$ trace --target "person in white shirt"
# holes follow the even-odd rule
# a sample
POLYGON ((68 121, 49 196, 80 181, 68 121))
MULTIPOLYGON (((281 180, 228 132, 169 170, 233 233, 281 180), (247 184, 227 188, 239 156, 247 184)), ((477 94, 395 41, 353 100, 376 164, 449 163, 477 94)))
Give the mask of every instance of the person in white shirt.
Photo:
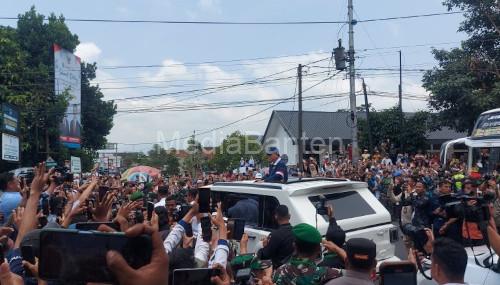
POLYGON ((431 256, 431 277, 438 285, 451 285, 466 284, 464 279, 468 258, 467 253, 463 245, 449 238, 439 238, 435 241, 431 229, 425 229, 428 237, 428 242, 424 248, 431 256))
POLYGON ((465 284, 464 279, 465 272, 467 265, 467 254, 462 244, 460 244, 451 239, 445 238, 440 238, 433 243, 433 251, 431 257, 432 262, 431 273, 433 279, 440 285, 465 284))
POLYGON ((166 199, 168 195, 169 188, 167 185, 163 185, 158 187, 158 196, 159 202, 157 202, 154 206, 155 208, 159 206, 161 206, 165 207, 166 205, 166 199))

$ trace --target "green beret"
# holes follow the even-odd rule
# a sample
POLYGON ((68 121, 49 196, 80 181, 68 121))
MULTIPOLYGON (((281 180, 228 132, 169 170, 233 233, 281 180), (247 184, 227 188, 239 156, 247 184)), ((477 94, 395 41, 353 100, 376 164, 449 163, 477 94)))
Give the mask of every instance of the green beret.
POLYGON ((130 200, 132 201, 136 201, 140 199, 142 199, 144 194, 140 191, 137 191, 133 193, 130 196, 130 200))
POLYGON ((292 230, 293 235, 297 240, 305 242, 314 243, 321 243, 322 239, 321 235, 317 229, 310 225, 305 223, 301 223, 293 227, 292 230))
POLYGON ((263 270, 268 268, 272 266, 272 264, 271 260, 260 260, 257 258, 255 258, 250 265, 250 269, 253 270, 263 270))
POLYGON ((230 263, 233 270, 237 270, 249 267, 251 263, 254 258, 254 255, 252 254, 242 254, 244 255, 239 255, 233 258, 230 263))

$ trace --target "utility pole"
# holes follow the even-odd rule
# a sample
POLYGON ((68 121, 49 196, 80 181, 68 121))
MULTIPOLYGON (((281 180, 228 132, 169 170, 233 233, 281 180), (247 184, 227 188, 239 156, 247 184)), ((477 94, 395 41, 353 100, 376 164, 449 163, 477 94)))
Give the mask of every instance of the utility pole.
POLYGON ((197 150, 195 137, 196 133, 196 130, 193 130, 193 147, 194 147, 192 156, 193 164, 193 175, 192 179, 196 179, 197 171, 196 172, 197 164, 197 150))
POLYGON ((302 103, 302 65, 300 64, 299 63, 297 73, 298 71, 298 127, 298 163, 297 165, 299 169, 299 173, 303 171, 303 149, 304 151, 303 145, 304 143, 303 138, 303 134, 302 103))
POLYGON ((367 94, 366 85, 363 77, 362 81, 364 97, 365 104, 365 108, 367 123, 368 132, 369 148, 369 152, 372 153, 373 149, 372 139, 371 126, 369 111, 368 97, 367 94))
POLYGON ((354 165, 357 165, 359 155, 358 144, 358 129, 357 122, 356 105, 355 82, 355 69, 354 62, 355 64, 354 51, 354 35, 353 26, 357 23, 353 18, 353 0, 348 0, 348 7, 349 29, 349 67, 350 89, 350 98, 351 116, 351 120, 353 125, 351 129, 351 134, 352 140, 351 144, 352 150, 352 161, 354 165))
MULTIPOLYGON (((400 77, 399 90, 399 101, 400 121, 400 128, 401 132, 399 133, 402 133, 404 119, 404 115, 402 105, 402 54, 400 49, 399 52, 399 73, 400 77)), ((403 153, 404 145, 404 139, 402 135, 400 135, 400 152, 403 153)))

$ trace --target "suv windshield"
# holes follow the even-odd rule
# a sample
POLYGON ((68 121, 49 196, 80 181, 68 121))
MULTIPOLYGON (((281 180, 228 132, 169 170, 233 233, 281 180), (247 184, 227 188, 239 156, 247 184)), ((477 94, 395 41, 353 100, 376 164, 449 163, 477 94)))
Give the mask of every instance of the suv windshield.
MULTIPOLYGON (((350 191, 346 192, 337 193, 321 195, 326 198, 325 203, 327 205, 333 205, 335 218, 339 220, 347 219, 362 216, 368 215, 375 214, 375 212, 371 206, 366 202, 358 192, 354 191, 350 191)), ((321 204, 321 199, 319 195, 315 196, 310 196, 309 199, 313 205, 321 204)), ((328 216, 322 216, 327 220, 328 216)))

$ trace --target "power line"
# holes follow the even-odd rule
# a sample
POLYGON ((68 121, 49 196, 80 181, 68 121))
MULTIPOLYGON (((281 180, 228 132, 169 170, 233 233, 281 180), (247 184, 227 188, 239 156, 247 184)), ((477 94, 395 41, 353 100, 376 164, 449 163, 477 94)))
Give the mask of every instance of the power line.
MULTIPOLYGON (((286 99, 290 99, 294 97, 292 96, 293 97, 289 97, 284 100, 263 109, 257 112, 237 120, 221 126, 197 133, 199 135, 207 134, 208 133, 219 130, 238 123, 252 117, 262 113, 286 101, 286 99)), ((191 135, 179 138, 160 142, 159 141, 155 142, 133 143, 119 143, 117 144, 126 145, 145 145, 149 144, 166 143, 187 139, 191 137, 191 135)))
MULTIPOLYGON (((147 20, 139 19, 141 20, 121 19, 103 19, 96 18, 92 19, 80 18, 65 18, 64 21, 71 22, 86 22, 109 23, 132 23, 136 24, 140 23, 153 24, 177 24, 200 25, 278 25, 313 25, 336 24, 346 24, 346 21, 265 21, 261 22, 251 21, 246 22, 244 21, 196 21, 174 20, 147 20)), ((440 12, 436 13, 432 13, 414 15, 387 17, 383 18, 376 18, 357 21, 360 23, 385 21, 396 20, 419 18, 439 16, 458 14, 462 14, 462 12, 440 12)), ((19 20, 21 17, 0 17, 0 20, 19 20)), ((47 21, 46 17, 44 20, 47 21)))

